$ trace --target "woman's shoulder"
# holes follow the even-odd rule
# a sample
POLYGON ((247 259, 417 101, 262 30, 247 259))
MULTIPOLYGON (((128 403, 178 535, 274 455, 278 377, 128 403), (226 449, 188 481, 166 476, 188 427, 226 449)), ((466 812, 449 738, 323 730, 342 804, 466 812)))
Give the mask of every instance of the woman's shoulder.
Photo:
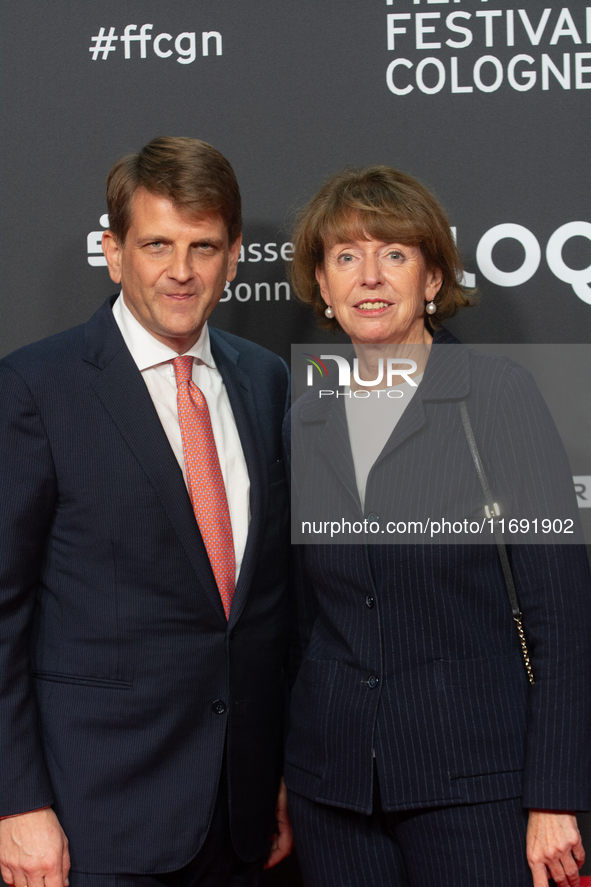
POLYGON ((470 374, 473 385, 497 385, 501 381, 538 391, 532 373, 519 362, 519 345, 508 346, 491 344, 468 344, 464 343, 443 326, 433 333, 433 346, 455 346, 464 353, 469 362, 470 374), (501 352, 509 350, 512 356, 501 352))

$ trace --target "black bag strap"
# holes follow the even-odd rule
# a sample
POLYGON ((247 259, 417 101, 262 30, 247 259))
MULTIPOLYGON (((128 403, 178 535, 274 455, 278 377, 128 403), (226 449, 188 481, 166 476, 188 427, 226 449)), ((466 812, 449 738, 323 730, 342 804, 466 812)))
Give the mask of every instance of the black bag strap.
POLYGON ((498 504, 494 502, 480 455, 469 416, 466 401, 460 401, 459 406, 463 425, 467 440, 473 460, 485 498, 487 516, 493 520, 493 530, 513 617, 516 623, 525 666, 530 684, 534 684, 534 678, 522 623, 522 618, 516 588, 509 561, 507 551, 499 525, 496 519, 500 514, 498 504))

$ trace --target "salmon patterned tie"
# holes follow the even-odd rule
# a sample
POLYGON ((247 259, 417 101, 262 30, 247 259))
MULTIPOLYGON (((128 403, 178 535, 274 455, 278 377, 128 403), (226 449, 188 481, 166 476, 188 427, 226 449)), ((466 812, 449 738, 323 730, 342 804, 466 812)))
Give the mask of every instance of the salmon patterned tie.
POLYGON ((228 619, 235 585, 235 557, 232 530, 226 493, 213 434, 207 402, 202 392, 192 381, 193 356, 187 355, 173 359, 177 388, 178 415, 189 493, 195 515, 207 552, 220 594, 227 619, 228 619))

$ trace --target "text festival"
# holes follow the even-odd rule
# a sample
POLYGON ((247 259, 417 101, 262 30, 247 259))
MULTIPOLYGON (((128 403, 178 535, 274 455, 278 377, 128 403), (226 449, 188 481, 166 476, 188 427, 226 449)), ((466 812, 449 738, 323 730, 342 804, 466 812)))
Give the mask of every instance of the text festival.
MULTIPOLYGON (((386 78, 388 89, 397 96, 407 96, 417 89, 428 95, 439 93, 445 88, 453 94, 471 94, 476 89, 484 93, 496 92, 505 82, 515 91, 524 92, 537 87, 544 91, 550 90, 591 89, 591 52, 577 51, 578 46, 591 43, 591 7, 579 8, 572 12, 568 7, 550 8, 535 7, 512 9, 475 8, 489 0, 472 0, 469 11, 464 9, 392 12, 387 14, 387 48, 400 54, 387 65, 386 78), (498 55, 486 53, 474 61, 456 53, 473 45, 496 49, 498 55), (531 47, 556 47, 554 51, 530 54, 531 47), (513 46, 523 51, 513 55, 505 51, 513 46), (411 51, 419 52, 419 57, 409 58, 411 51), (443 58, 432 54, 437 51, 443 58)), ((462 0, 386 0, 386 5, 399 7, 456 4, 462 0)))

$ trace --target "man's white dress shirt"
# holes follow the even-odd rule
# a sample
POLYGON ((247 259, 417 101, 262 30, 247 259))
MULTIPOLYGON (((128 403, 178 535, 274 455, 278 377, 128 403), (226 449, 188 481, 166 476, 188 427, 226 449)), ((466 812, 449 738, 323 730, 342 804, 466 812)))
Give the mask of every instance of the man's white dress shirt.
MULTIPOLYGON (((250 483, 245 458, 226 388, 211 353, 208 327, 206 322, 199 339, 186 353, 194 357, 192 380, 202 392, 207 402, 222 475, 225 487, 233 535, 237 582, 246 542, 250 517, 249 499, 250 483)), ((177 407, 177 386, 172 362, 179 354, 154 337, 135 318, 120 295, 114 303, 113 314, 127 346, 142 375, 174 454, 182 470, 186 485, 187 481, 177 407)))

